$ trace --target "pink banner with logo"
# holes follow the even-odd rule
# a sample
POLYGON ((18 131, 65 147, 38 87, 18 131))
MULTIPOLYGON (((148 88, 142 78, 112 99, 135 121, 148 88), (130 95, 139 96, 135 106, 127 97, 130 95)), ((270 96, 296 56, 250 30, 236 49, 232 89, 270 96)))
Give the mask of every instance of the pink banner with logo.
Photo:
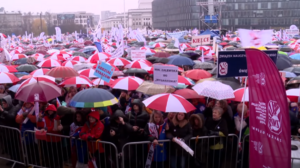
POLYGON ((247 65, 248 70, 249 92, 250 126, 250 168, 287 168, 291 167, 291 135, 289 114, 286 94, 281 77, 275 65, 269 57, 263 52, 256 49, 246 49, 247 65))

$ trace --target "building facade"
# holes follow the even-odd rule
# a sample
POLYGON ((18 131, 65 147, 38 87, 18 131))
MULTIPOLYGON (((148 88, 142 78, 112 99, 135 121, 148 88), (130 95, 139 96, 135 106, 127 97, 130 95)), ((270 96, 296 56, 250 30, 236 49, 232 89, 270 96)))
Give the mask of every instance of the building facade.
POLYGON ((110 30, 113 27, 118 27, 119 24, 122 24, 123 27, 127 27, 128 25, 127 20, 128 22, 128 13, 125 13, 125 17, 124 19, 124 14, 122 13, 118 14, 117 14, 108 18, 104 20, 101 20, 101 23, 102 29, 106 30, 110 30), (124 20, 125 18, 125 22, 124 20))
POLYGON ((18 34, 22 33, 22 27, 23 23, 22 14, 20 11, 5 11, 4 7, 0 8, 0 32, 4 33, 5 34, 11 34, 9 35, 13 34, 11 33, 18 34))
POLYGON ((231 30, 235 30, 239 28, 262 29, 283 29, 287 28, 291 25, 295 25, 299 26, 300 22, 300 0, 226 0, 226 4, 222 11, 222 27, 231 30))
POLYGON ((101 11, 101 20, 105 20, 108 19, 108 18, 113 16, 117 14, 116 12, 106 11, 101 11))

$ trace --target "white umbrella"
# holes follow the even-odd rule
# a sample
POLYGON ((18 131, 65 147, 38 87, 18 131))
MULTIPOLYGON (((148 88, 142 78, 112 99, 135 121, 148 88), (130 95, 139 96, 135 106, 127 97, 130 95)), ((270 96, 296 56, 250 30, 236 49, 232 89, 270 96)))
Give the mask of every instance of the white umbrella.
POLYGON ((19 88, 21 84, 18 84, 14 85, 7 90, 9 90, 15 93, 16 93, 19 88))
POLYGON ((218 81, 205 81, 201 83, 199 83, 192 88, 200 95, 218 100, 221 100, 235 98, 233 89, 228 85, 222 83, 218 81))

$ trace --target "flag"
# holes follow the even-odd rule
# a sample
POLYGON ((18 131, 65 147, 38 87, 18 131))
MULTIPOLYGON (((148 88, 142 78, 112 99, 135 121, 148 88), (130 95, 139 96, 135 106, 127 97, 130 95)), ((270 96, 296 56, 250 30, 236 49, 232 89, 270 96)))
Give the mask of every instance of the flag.
POLYGON ((102 52, 102 47, 101 42, 94 42, 94 43, 96 46, 99 52, 102 52))
POLYGON ((278 167, 286 168, 291 167, 291 134, 289 112, 287 101, 286 92, 280 75, 273 61, 263 52, 256 49, 246 49, 246 55, 248 71, 249 91, 250 126, 249 124, 250 132, 250 162, 250 168, 280 168, 278 167))
POLYGON ((55 27, 56 33, 56 41, 62 41, 61 29, 59 27, 55 27))
POLYGON ((273 30, 266 30, 256 31, 244 29, 239 29, 238 32, 240 37, 241 43, 243 47, 258 47, 263 46, 269 42, 273 41, 272 40, 273 30))

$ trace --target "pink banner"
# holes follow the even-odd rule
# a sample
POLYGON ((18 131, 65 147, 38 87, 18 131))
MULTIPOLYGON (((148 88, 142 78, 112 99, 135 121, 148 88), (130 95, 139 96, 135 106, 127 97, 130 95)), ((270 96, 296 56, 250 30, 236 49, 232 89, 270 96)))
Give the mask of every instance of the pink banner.
POLYGON ((256 49, 246 49, 247 65, 248 69, 249 91, 250 125, 250 168, 287 168, 291 167, 291 144, 290 123, 287 100, 286 94, 281 77, 273 61, 263 52, 256 49))

